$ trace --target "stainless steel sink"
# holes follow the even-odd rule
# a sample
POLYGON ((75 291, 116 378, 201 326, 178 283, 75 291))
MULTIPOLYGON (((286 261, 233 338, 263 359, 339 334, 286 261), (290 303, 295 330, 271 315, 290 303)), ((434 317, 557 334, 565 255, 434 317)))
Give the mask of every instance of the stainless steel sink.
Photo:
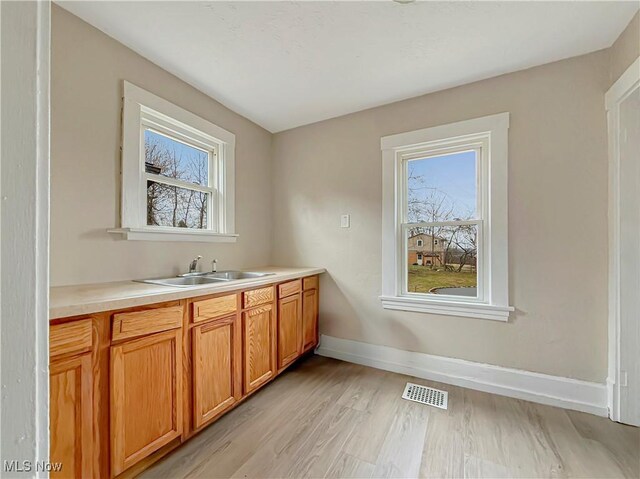
POLYGON ((275 273, 254 272, 232 271, 219 271, 221 272, 199 273, 190 273, 175 277, 151 279, 139 280, 135 280, 139 282, 178 287, 184 287, 220 283, 225 283, 231 281, 244 279, 259 278, 275 274, 275 273))
POLYGON ((276 273, 253 272, 235 271, 231 270, 229 271, 222 271, 213 273, 213 272, 206 274, 206 277, 211 278, 218 278, 226 281, 255 278, 259 278, 275 274, 276 273))
POLYGON ((179 287, 185 287, 226 282, 227 280, 219 278, 215 278, 206 276, 202 276, 197 276, 176 277, 140 280, 135 281, 146 283, 179 287))

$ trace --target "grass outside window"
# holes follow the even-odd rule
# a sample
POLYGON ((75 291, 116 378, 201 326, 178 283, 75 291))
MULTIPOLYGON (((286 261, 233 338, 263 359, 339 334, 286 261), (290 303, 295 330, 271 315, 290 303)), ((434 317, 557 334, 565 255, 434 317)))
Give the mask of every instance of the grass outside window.
POLYGON ((475 271, 473 273, 469 268, 460 272, 446 270, 443 268, 424 266, 411 265, 408 270, 408 292, 413 293, 427 293, 433 288, 456 287, 477 287, 477 279, 475 271))

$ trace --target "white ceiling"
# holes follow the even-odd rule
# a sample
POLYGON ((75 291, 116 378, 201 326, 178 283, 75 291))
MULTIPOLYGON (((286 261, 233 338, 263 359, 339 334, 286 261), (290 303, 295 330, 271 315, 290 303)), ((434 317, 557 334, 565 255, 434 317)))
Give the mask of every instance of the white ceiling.
POLYGON ((609 47, 638 10, 638 2, 419 2, 403 5, 388 0, 373 2, 270 2, 58 1, 60 5, 185 81, 269 130, 275 132, 391 102, 609 47))

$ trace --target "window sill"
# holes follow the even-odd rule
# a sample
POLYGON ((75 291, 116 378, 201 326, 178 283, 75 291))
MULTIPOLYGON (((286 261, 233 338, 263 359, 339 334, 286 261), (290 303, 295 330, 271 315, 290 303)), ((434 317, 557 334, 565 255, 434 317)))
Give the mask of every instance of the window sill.
POLYGON ((482 304, 469 302, 451 302, 439 300, 409 298, 398 296, 381 296, 380 299, 384 309, 427 313, 465 317, 500 321, 504 322, 508 321, 510 312, 514 311, 514 307, 482 304))
POLYGON ((119 228, 117 229, 111 229, 107 230, 108 233, 121 235, 125 240, 150 241, 190 242, 206 242, 229 243, 235 243, 239 234, 228 234, 214 233, 209 231, 193 230, 178 231, 152 228, 119 228))

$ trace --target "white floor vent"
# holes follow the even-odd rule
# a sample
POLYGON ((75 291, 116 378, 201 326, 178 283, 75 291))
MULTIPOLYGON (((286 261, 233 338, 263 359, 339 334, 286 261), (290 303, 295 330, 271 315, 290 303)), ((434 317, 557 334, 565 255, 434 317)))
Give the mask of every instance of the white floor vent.
POLYGON ((407 383, 404 391, 402 397, 404 399, 432 406, 443 409, 447 409, 448 401, 448 392, 412 383, 407 383))

